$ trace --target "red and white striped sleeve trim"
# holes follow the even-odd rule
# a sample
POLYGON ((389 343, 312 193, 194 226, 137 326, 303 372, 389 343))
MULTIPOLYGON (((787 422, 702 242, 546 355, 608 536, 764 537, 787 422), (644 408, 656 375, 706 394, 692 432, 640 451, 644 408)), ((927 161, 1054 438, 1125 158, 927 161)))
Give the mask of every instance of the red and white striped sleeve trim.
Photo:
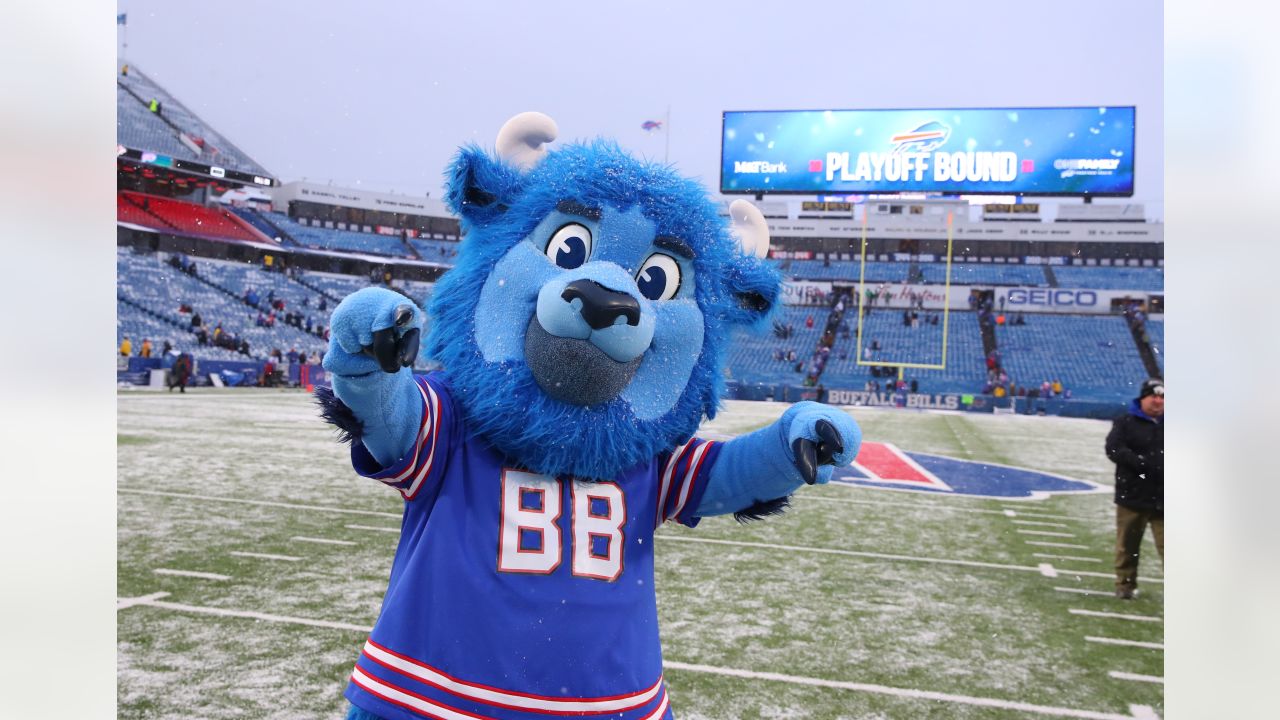
MULTIPOLYGON (((391 671, 464 699, 498 708, 546 714, 582 715, 623 713, 645 706, 661 693, 663 700, 658 711, 647 717, 661 717, 667 703, 662 676, 649 687, 639 691, 622 695, 588 698, 549 697, 501 689, 459 679, 427 664, 391 650, 369 640, 363 648, 363 657, 391 671)), ((441 717, 476 717, 394 685, 390 680, 374 678, 356 667, 351 680, 367 691, 421 712, 428 711, 441 717)))
POLYGON ((704 459, 714 442, 695 438, 674 450, 660 473, 656 526, 678 516, 687 503, 697 479, 704 459), (668 511, 668 501, 672 498, 676 499, 672 508, 668 511))
POLYGON ((436 392, 424 378, 416 378, 417 386, 423 400, 423 411, 419 429, 415 441, 411 460, 400 470, 384 477, 375 477, 380 481, 398 489, 407 501, 415 497, 434 466, 436 446, 440 428, 440 401, 436 392))

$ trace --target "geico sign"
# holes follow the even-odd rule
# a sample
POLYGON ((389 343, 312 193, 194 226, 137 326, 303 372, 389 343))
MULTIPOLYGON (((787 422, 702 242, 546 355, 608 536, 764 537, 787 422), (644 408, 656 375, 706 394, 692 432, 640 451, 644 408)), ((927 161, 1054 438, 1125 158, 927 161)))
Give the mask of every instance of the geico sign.
POLYGON ((1089 307, 1096 306, 1098 299, 1097 292, 1089 290, 1055 289, 1010 289, 1007 294, 1007 301, 1009 305, 1052 306, 1074 306, 1089 307))

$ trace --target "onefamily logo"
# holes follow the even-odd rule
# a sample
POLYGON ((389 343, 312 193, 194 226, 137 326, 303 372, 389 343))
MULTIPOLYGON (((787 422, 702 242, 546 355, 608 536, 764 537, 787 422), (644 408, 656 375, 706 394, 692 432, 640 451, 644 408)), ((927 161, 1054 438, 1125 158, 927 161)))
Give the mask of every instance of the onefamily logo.
POLYGON ((864 442, 854 463, 848 467, 835 469, 832 479, 833 483, 875 488, 1006 499, 1045 499, 1054 494, 1104 493, 1109 489, 1095 483, 1032 470, 991 463, 962 460, 936 455, 904 451, 889 443, 864 442))

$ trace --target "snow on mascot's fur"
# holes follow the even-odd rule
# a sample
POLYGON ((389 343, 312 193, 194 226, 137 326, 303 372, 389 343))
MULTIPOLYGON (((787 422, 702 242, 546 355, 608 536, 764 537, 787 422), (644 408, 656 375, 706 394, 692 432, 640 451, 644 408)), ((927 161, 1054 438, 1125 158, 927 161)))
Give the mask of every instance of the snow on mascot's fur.
POLYGON ((546 115, 524 112, 501 128, 493 155, 473 145, 460 149, 447 174, 447 201, 465 230, 457 265, 441 278, 431 301, 427 353, 445 369, 424 376, 411 373, 424 321, 423 312, 391 289, 367 288, 344 299, 332 314, 330 348, 323 361, 334 388, 318 395, 326 419, 343 430, 357 472, 397 488, 405 500, 400 538, 380 616, 363 648, 348 684, 349 718, 544 718, 548 715, 633 719, 670 717, 657 624, 652 542, 656 528, 669 519, 694 527, 702 516, 733 513, 742 521, 780 512, 801 484, 828 481, 835 466, 850 464, 862 442, 859 428, 846 413, 818 403, 798 402, 770 426, 723 443, 692 437, 702 418, 714 416, 722 386, 722 361, 734 326, 763 326, 780 295, 780 275, 763 260, 769 244, 766 222, 754 205, 737 200, 726 223, 701 186, 665 167, 635 159, 603 139, 546 150, 558 130, 546 115))

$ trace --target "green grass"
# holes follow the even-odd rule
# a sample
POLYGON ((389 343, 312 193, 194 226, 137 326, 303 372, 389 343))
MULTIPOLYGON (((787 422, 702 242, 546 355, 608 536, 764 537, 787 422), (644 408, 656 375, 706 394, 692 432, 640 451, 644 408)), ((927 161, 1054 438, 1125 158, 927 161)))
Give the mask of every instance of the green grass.
MULTIPOLYGON (((1068 608, 1162 616, 1161 569, 1150 541, 1144 546, 1142 595, 1133 602, 1054 591, 1054 586, 1110 590, 1111 580, 1073 572, 1108 573, 1114 531, 1110 496, 1098 494, 1013 502, 833 486, 802 488, 791 510, 781 517, 743 527, 728 518, 708 518, 695 530, 669 525, 657 535, 657 587, 665 659, 677 663, 1126 715, 1131 702, 1163 711, 1163 685, 1111 679, 1108 670, 1162 676, 1163 651, 1084 642, 1086 635, 1162 643, 1163 623, 1069 615, 1068 608), (1061 550, 1027 545, 1004 507, 1015 507, 1020 520, 1048 514, 1088 550, 1061 550), (956 560, 1031 568, 1050 561, 1061 574, 927 561, 956 560), (1098 558, 1098 563, 1046 560, 1036 552, 1098 558), (902 556, 898 559, 817 553, 810 548, 902 556), (697 542, 706 539, 799 549, 697 542)), ((301 392, 237 391, 180 395, 121 393, 118 405, 118 596, 125 599, 166 591, 164 602, 369 626, 376 618, 398 535, 346 526, 398 527, 399 495, 353 475, 347 456, 301 392), (216 573, 232 579, 216 580, 155 574, 156 568, 216 573), (302 563, 237 556, 232 551, 304 557, 302 563), (351 546, 311 544, 296 536, 351 541, 351 546), (365 514, 343 514, 298 506, 356 510, 365 514), (250 504, 190 496, 276 503, 250 504)), ((137 604, 118 611, 119 718, 339 717, 346 706, 340 695, 364 637, 363 632, 202 614, 137 604)), ((1101 450, 1108 425, 1091 421, 858 409, 853 411, 868 438, 911 450, 1032 468, 1109 484, 1111 469, 1101 450)), ((666 672, 674 709, 680 718, 1016 718, 1025 712, 870 691, 728 676, 676 667, 666 672)), ((783 405, 732 403, 704 432, 731 436, 770 422, 783 405)))

